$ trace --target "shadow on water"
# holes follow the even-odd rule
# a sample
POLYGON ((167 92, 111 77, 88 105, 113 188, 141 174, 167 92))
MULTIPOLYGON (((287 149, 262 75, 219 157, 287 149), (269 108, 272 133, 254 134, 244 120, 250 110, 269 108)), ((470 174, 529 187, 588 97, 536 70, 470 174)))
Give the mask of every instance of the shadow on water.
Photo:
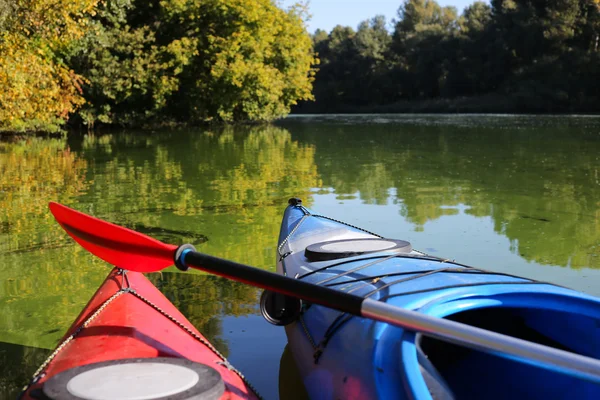
POLYGON ((192 243, 199 244, 209 241, 208 237, 200 233, 184 230, 177 230, 151 226, 135 223, 131 224, 124 224, 123 226, 152 237, 163 242, 178 245, 186 243, 192 243))
POLYGON ((33 374, 49 355, 51 350, 13 344, 4 342, 0 342, 0 399, 15 399, 31 378, 33 374))
POLYGON ((280 359, 279 372, 279 395, 280 399, 299 400, 308 400, 308 394, 305 388, 289 347, 286 345, 280 359))

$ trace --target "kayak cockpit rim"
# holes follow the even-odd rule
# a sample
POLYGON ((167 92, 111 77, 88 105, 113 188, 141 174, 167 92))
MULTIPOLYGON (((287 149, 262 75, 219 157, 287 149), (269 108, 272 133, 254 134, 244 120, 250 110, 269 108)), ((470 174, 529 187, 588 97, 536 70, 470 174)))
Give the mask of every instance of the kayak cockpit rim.
MULTIPOLYGON (((543 367, 524 353, 522 357, 500 357, 435 339, 428 335, 405 330, 401 333, 400 358, 402 365, 403 379, 414 398, 427 398, 435 390, 436 397, 441 397, 440 391, 450 387, 449 398, 502 398, 509 395, 525 399, 530 393, 526 390, 552 394, 571 387, 566 395, 576 398, 585 398, 584 393, 598 389, 598 384, 589 380, 587 374, 558 367, 550 369, 543 367), (527 377, 529 385, 501 385, 497 384, 514 378, 515 371, 520 371, 519 376, 527 377), (438 378, 431 385, 430 366, 424 368, 420 357, 425 356, 433 367, 434 373, 438 378)), ((519 292, 493 293, 493 286, 490 293, 456 298, 424 306, 421 310, 425 314, 454 321, 550 347, 593 358, 600 358, 600 337, 597 333, 600 315, 597 305, 588 299, 538 291, 531 291, 529 287, 519 292)), ((380 366, 388 365, 386 350, 377 348, 375 358, 380 366)), ((381 336, 398 334, 393 326, 382 330, 381 336)))

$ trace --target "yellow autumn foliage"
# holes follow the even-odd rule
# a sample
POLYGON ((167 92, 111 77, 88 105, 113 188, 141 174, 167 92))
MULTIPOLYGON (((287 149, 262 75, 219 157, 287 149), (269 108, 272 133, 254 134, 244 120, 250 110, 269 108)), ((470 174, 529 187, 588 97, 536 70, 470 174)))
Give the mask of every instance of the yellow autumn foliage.
POLYGON ((32 138, 13 142, 0 142, 0 225, 10 234, 4 237, 0 228, 0 253, 8 254, 43 245, 50 248, 65 239, 64 233, 56 229, 55 222, 48 212, 48 201, 57 201, 67 203, 86 189, 85 174, 87 163, 70 150, 64 138, 54 139, 32 138))
POLYGON ((88 24, 87 16, 93 13, 98 0, 19 0, 2 9, 0 41, 0 124, 0 130, 19 131, 37 130, 56 131, 69 115, 84 103, 80 88, 83 78, 77 75, 61 62, 61 53, 67 50, 73 41, 81 37, 86 31, 88 24))

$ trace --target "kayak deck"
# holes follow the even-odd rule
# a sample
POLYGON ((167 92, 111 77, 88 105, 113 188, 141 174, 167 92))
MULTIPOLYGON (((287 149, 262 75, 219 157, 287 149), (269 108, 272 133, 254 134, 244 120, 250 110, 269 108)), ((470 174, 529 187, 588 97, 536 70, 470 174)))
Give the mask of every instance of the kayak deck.
MULTIPOLYGON (((323 216, 314 215, 300 205, 294 203, 286 209, 280 234, 278 272, 293 277, 434 316, 446 318, 549 346, 600 359, 600 299, 547 283, 470 267, 408 249, 357 252, 355 240, 369 241, 380 237, 372 233, 323 216), (317 257, 306 249, 322 248, 323 254, 317 257), (341 249, 344 242, 351 244, 345 255, 341 249)), ((290 347, 311 398, 481 398, 498 399, 510 397, 537 398, 576 398, 591 399, 600 397, 600 385, 571 376, 453 345, 387 324, 351 316, 315 305, 305 306, 299 320, 285 327, 290 347)))
POLYGON ((225 358, 210 343, 169 301, 148 279, 141 274, 114 268, 67 332, 56 349, 39 369, 22 395, 24 399, 37 398, 47 381, 58 375, 83 366, 117 360, 164 359, 168 360, 181 359, 205 365, 218 372, 224 385, 224 392, 220 398, 235 399, 257 398, 255 391, 239 372, 232 367, 225 358))

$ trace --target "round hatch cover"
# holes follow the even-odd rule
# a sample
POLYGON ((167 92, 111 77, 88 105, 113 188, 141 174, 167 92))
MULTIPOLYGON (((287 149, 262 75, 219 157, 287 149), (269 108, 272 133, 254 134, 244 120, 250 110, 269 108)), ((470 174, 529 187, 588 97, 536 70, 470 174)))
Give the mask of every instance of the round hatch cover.
POLYGON ((224 392, 225 387, 221 376, 218 371, 208 366, 185 359, 167 358, 145 358, 117 360, 91 364, 70 369, 54 376, 44 383, 43 390, 44 394, 54 400, 111 400, 115 399, 128 400, 208 400, 219 399, 224 392))
POLYGON ((311 262, 331 260, 359 255, 368 253, 384 251, 390 251, 400 253, 408 253, 413 249, 409 242, 401 240, 377 238, 351 239, 323 242, 312 244, 306 247, 305 252, 305 257, 311 262))

